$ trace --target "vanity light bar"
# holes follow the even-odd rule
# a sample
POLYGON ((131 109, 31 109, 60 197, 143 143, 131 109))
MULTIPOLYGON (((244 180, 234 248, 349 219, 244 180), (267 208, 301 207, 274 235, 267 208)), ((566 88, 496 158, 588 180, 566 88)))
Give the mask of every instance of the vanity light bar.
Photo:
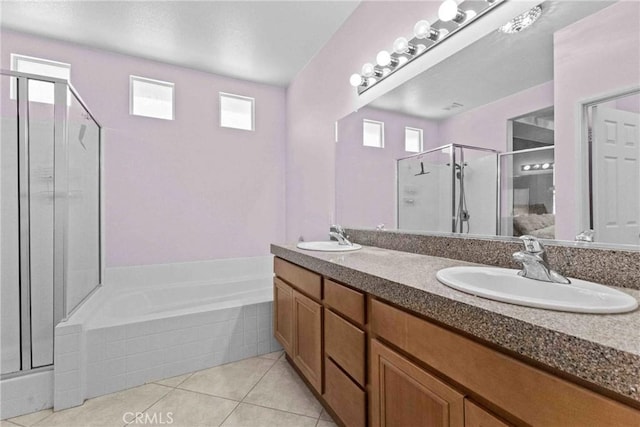
POLYGON ((364 64, 361 72, 352 74, 350 78, 350 84, 358 89, 358 94, 362 93, 434 47, 472 22, 507 0, 486 0, 480 4, 476 1, 472 3, 474 9, 465 10, 460 0, 444 0, 439 9, 439 19, 432 24, 426 20, 419 20, 414 27, 414 34, 412 38, 399 37, 394 41, 391 53, 385 50, 380 51, 376 58, 376 64, 368 63, 364 64))
POLYGON ((549 170, 554 168, 554 162, 544 162, 546 163, 527 164, 521 165, 520 170, 526 172, 531 172, 538 171, 549 170))

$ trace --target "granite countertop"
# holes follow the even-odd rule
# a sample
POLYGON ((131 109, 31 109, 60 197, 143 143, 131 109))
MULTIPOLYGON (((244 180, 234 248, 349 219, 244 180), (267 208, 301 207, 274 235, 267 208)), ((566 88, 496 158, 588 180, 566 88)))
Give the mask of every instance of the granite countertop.
MULTIPOLYGON (((493 301, 460 292, 441 284, 436 278, 436 272, 443 268, 462 265, 475 265, 468 262, 365 246, 359 251, 337 253, 300 250, 294 245, 271 245, 271 252, 277 256, 434 320, 535 361, 543 365, 590 383, 605 392, 625 397, 640 403, 640 309, 625 314, 603 315, 568 313, 526 307, 493 301)), ((640 290, 618 288, 623 291, 640 300, 640 290)))

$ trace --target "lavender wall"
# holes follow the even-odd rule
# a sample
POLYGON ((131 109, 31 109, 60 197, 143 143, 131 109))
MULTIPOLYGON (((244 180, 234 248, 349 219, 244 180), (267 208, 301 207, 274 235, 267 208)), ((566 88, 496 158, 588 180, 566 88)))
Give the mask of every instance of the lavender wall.
POLYGON ((365 107, 339 121, 339 135, 336 147, 336 220, 342 224, 356 225, 371 228, 382 223, 388 228, 396 228, 396 159, 414 154, 405 151, 405 127, 419 128, 423 130, 424 147, 436 146, 438 140, 436 123, 428 120, 377 109, 365 107), (363 147, 363 119, 367 119, 384 122, 385 138, 385 148, 363 147))
POLYGON ((498 100, 492 103, 456 115, 446 120, 439 122, 439 137, 441 145, 453 143, 493 149, 503 152, 507 150, 507 121, 515 117, 553 106, 554 102, 554 83, 550 81, 498 100))
POLYGON ((334 122, 357 108, 358 97, 348 81, 350 75, 360 69, 363 63, 372 61, 380 49, 390 49, 393 37, 410 34, 418 16, 431 18, 436 15, 440 2, 435 0, 420 2, 390 1, 362 2, 345 23, 305 68, 296 77, 287 90, 287 239, 294 242, 301 235, 307 240, 325 239, 329 224, 334 220, 335 190, 334 158, 335 152, 334 122))
MULTIPOLYGON (((556 165, 583 165, 579 127, 581 122, 581 104, 601 96, 611 95, 617 91, 640 86, 640 52, 638 48, 640 41, 640 3, 633 1, 620 1, 554 34, 554 66, 556 165)), ((556 172, 556 190, 557 200, 556 238, 571 240, 583 227, 583 204, 581 198, 584 191, 581 167, 559 168, 556 172)))
POLYGON ((285 224, 285 89, 247 82, 151 61, 3 30, 0 67, 10 69, 10 53, 16 53, 71 63, 71 81, 105 129, 104 159, 105 179, 105 210, 106 264, 110 267, 266 255, 271 242, 284 240, 285 224), (168 121, 129 115, 129 74, 175 82, 175 121, 168 121), (250 132, 219 128, 218 90, 256 98, 256 132, 250 132))

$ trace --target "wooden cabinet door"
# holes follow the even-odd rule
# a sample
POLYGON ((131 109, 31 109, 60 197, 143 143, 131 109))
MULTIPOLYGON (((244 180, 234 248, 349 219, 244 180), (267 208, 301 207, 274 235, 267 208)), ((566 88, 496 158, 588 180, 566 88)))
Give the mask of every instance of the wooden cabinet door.
POLYGON ((293 316, 293 289, 278 278, 274 278, 274 305, 273 309, 274 335, 283 347, 286 352, 291 356, 293 347, 294 321, 293 316))
POLYGON ((512 427, 512 425, 508 424, 466 398, 464 403, 465 413, 465 427, 512 427))
POLYGON ((371 406, 371 425, 375 427, 422 427, 462 427, 464 423, 464 396, 424 370, 375 340, 371 340, 371 406))
POLYGON ((294 290, 293 291, 293 301, 294 335, 292 357, 294 362, 312 386, 320 393, 322 393, 322 306, 309 298, 294 290))

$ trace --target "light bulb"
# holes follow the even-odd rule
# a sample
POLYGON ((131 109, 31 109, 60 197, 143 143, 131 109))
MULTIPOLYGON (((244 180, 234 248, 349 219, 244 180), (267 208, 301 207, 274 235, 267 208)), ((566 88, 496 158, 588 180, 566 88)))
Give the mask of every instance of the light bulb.
POLYGON ((393 49, 395 53, 400 54, 405 53, 408 47, 408 43, 407 39, 403 37, 399 37, 394 41, 393 45, 393 49))
POLYGON ((393 45, 393 49, 396 54, 401 54, 406 53, 413 54, 415 51, 415 47, 410 44, 407 39, 403 37, 399 37, 394 41, 393 45))
POLYGON ((521 168, 525 171, 527 171, 531 169, 531 166, 530 165, 526 165, 521 168))
POLYGON ((392 63, 391 62, 391 56, 388 51, 383 50, 378 53, 376 57, 376 61, 379 66, 385 67, 392 63))
POLYGON ((457 17, 458 13, 458 6, 455 0, 446 0, 439 6, 438 16, 441 21, 446 22, 453 20, 457 17))
POLYGON ((356 73, 352 74, 349 80, 351 85, 354 87, 357 87, 363 84, 364 82, 364 80, 360 74, 359 74, 356 73))
POLYGON ((363 77, 369 77, 373 76, 375 72, 374 65, 370 63, 365 63, 362 68, 361 72, 363 77))
POLYGON ((421 39, 427 38, 430 34, 431 27, 430 23, 426 20, 420 20, 415 24, 414 29, 414 34, 416 38, 421 39))
POLYGON ((550 165, 549 163, 545 163, 542 165, 542 169, 547 169, 551 166, 550 165))

